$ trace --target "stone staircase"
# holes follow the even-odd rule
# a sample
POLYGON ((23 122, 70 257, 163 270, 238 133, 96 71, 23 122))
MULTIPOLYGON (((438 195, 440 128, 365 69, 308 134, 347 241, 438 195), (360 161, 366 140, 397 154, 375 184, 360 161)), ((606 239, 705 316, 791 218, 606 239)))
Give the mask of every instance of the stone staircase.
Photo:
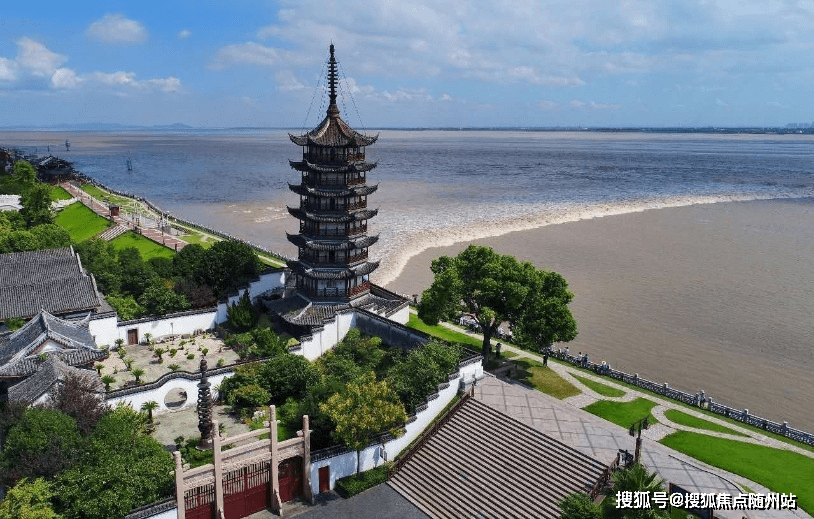
POLYGON ((126 232, 127 232, 127 228, 119 224, 115 224, 104 231, 96 237, 105 241, 110 241, 126 232))
POLYGON ((471 397, 460 408, 442 427, 420 447, 388 482, 391 486, 428 515, 437 518, 482 517, 502 517, 557 518, 561 515, 557 503, 565 496, 576 491, 589 492, 606 468, 602 463, 502 413, 471 397))

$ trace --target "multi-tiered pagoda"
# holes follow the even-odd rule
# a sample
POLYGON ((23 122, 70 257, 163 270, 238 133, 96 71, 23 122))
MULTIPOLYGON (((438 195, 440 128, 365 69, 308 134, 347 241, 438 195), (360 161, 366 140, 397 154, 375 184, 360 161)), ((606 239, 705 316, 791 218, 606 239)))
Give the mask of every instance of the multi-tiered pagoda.
POLYGON ((331 44, 328 76, 330 102, 325 119, 312 131, 300 136, 289 135, 292 142, 302 147, 302 161, 290 161, 291 167, 302 173, 301 183, 288 187, 301 198, 298 207, 288 207, 288 212, 300 221, 298 235, 288 235, 288 240, 298 247, 298 260, 289 262, 289 267, 296 276, 296 285, 301 294, 311 299, 347 302, 367 294, 370 289, 369 275, 379 264, 368 260, 368 248, 378 240, 378 235, 368 235, 368 220, 377 214, 377 209, 368 209, 368 195, 376 191, 377 185, 367 186, 366 174, 377 165, 365 161, 365 148, 377 140, 378 136, 368 136, 355 131, 341 118, 337 103, 337 62, 331 44))
MULTIPOLYGON (((294 335, 300 337, 310 336, 310 342, 319 342, 319 348, 303 353, 310 358, 333 346, 315 337, 331 323, 336 324, 338 314, 349 316, 355 312, 370 313, 404 324, 408 319, 407 300, 370 282, 369 276, 378 266, 380 262, 369 260, 368 250, 378 239, 378 235, 368 235, 368 222, 379 210, 368 208, 368 196, 376 191, 378 185, 367 185, 367 173, 377 165, 365 161, 365 149, 376 142, 378 136, 369 136, 355 131, 342 119, 337 105, 338 67, 331 44, 328 72, 329 102, 326 116, 315 129, 302 135, 290 135, 291 141, 302 148, 302 160, 290 161, 291 167, 301 173, 300 184, 289 184, 290 189, 300 197, 298 207, 288 207, 288 211, 299 220, 299 233, 288 235, 288 240, 298 247, 298 259, 288 262, 289 275, 281 299, 266 301, 266 307, 294 335)), ((333 342, 345 334, 337 329, 330 333, 333 342)))

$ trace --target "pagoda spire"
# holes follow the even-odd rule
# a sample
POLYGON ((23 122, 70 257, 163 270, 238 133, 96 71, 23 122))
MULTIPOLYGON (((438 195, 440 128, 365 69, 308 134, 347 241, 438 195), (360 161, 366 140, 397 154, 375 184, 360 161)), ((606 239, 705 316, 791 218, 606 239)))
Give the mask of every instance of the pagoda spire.
POLYGON ((330 90, 329 98, 330 102, 329 106, 327 110, 327 115, 330 117, 339 117, 340 113, 336 101, 337 97, 336 90, 338 78, 337 77, 337 62, 334 53, 335 49, 333 43, 331 43, 329 49, 330 53, 329 66, 329 73, 328 77, 330 90))

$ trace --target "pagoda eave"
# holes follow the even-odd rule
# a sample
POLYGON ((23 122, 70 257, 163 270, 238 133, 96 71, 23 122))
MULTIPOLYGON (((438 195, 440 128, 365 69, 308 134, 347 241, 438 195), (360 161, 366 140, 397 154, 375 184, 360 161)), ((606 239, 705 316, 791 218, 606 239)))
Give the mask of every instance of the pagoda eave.
POLYGON ((348 268, 334 269, 329 269, 321 268, 317 270, 299 260, 288 261, 288 267, 295 273, 316 280, 340 280, 351 279, 359 276, 368 274, 377 269, 379 265, 379 261, 369 262, 365 262, 348 268))
POLYGON ((376 243, 380 239, 378 235, 367 236, 367 235, 339 241, 320 241, 309 239, 300 234, 294 235, 287 233, 287 239, 296 246, 315 251, 329 251, 348 250, 358 248, 366 248, 376 243))
POLYGON ((310 221, 324 223, 347 223, 366 220, 377 215, 379 209, 365 210, 360 210, 352 213, 335 215, 323 214, 316 214, 305 211, 299 208, 294 208, 287 205, 287 209, 290 214, 301 221, 310 221))
POLYGON ((370 186, 363 185, 348 187, 342 187, 335 190, 327 188, 316 188, 301 184, 294 184, 288 183, 289 189, 296 194, 303 196, 340 197, 355 196, 365 196, 374 193, 378 188, 378 184, 370 186))
POLYGON ((289 160, 290 166, 294 169, 301 172, 312 172, 310 171, 329 173, 338 173, 367 172, 376 168, 378 162, 365 162, 361 161, 335 165, 316 164, 305 160, 299 161, 295 161, 289 160))

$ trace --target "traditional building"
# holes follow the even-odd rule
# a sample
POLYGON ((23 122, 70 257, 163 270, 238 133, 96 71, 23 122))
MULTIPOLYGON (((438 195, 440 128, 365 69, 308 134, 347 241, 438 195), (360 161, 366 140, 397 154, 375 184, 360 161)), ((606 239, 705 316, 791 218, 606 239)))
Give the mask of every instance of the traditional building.
POLYGON ((378 240, 378 235, 368 236, 367 221, 377 214, 378 210, 368 208, 368 196, 377 190, 378 185, 368 186, 365 175, 377 165, 365 161, 365 148, 375 143, 379 135, 369 136, 356 132, 342 119, 336 103, 337 93, 337 62, 331 44, 328 79, 330 91, 330 102, 326 116, 316 128, 301 136, 290 135, 290 140, 302 148, 302 161, 290 161, 291 167, 302 173, 301 184, 288 186, 300 197, 299 207, 288 207, 289 213, 301 221, 298 235, 288 235, 289 240, 299 248, 298 260, 289 262, 289 266, 297 277, 297 288, 304 295, 312 299, 346 302, 367 294, 370 289, 369 274, 377 268, 378 262, 368 261, 368 248, 378 240))
POLYGON ((371 283, 370 275, 380 263, 369 259, 369 248, 379 239, 378 235, 368 234, 368 222, 379 210, 368 207, 368 196, 377 191, 378 185, 367 185, 367 173, 376 167, 375 163, 367 162, 365 156, 366 147, 374 144, 379 137, 362 134, 351 128, 341 117, 337 102, 338 74, 333 44, 331 45, 328 66, 329 105, 324 119, 312 130, 302 135, 289 135, 292 142, 302 148, 302 160, 290 161, 291 167, 302 174, 299 184, 289 184, 290 189, 299 196, 299 205, 288 208, 289 213, 299 220, 299 233, 288 236, 289 241, 298 247, 298 259, 287 262, 292 275, 284 298, 267 305, 268 309, 289 325, 296 336, 308 335, 341 313, 358 307, 389 318, 402 311, 397 320, 406 323, 407 300, 371 283))

